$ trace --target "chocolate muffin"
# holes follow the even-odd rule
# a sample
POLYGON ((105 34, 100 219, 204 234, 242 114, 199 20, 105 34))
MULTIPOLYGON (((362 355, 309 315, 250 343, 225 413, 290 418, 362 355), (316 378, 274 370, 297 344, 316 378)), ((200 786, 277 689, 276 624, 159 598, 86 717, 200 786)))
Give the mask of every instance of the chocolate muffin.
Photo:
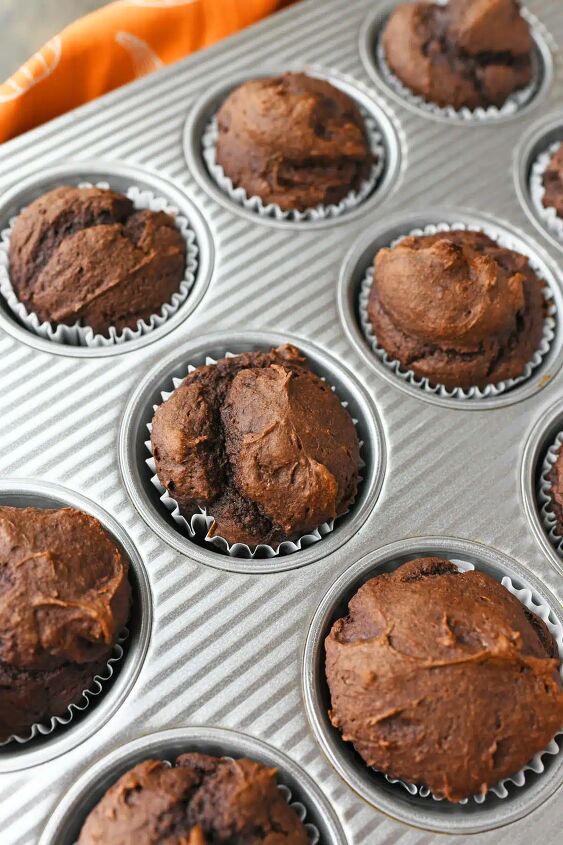
POLYGON ((188 519, 203 506, 215 520, 211 532, 233 543, 276 545, 287 539, 295 539, 344 513, 355 498, 358 482, 359 444, 352 419, 328 385, 308 368, 298 349, 288 344, 266 352, 250 352, 221 360, 217 364, 196 368, 154 414, 151 439, 158 477, 188 519))
POLYGON ((111 787, 88 817, 79 836, 78 845, 186 845, 309 845, 306 829, 277 786, 275 770, 248 759, 219 758, 196 753, 180 755, 172 766, 158 760, 148 760, 136 766, 125 774, 111 787))
POLYGON ((223 103, 218 114, 219 136, 215 158, 235 186, 244 188, 248 196, 258 196, 266 204, 274 203, 284 210, 304 210, 322 204, 338 204, 347 194, 358 189, 369 174, 375 162, 371 152, 362 115, 353 100, 342 91, 324 80, 310 77, 301 73, 287 73, 276 77, 249 81, 236 88, 223 103))
POLYGON ((73 324, 77 321, 104 335, 112 325, 120 332, 127 327, 135 329, 139 320, 146 320, 161 309, 179 289, 186 263, 186 246, 183 237, 168 213, 137 210, 127 197, 110 190, 64 186, 51 191, 37 199, 20 214, 13 225, 10 244, 10 274, 12 285, 20 301, 43 322, 73 324))
POLYGON ((26 732, 35 723, 45 723, 53 716, 62 715, 70 704, 78 702, 84 690, 91 686, 94 676, 105 669, 118 635, 126 624, 130 608, 130 587, 128 579, 128 561, 96 519, 72 508, 54 509, 21 508, 2 506, 0 510, 0 741, 26 732))
POLYGON ((556 530, 559 535, 563 537, 563 447, 561 447, 556 460, 548 474, 548 479, 551 483, 551 508, 556 518, 556 530))
POLYGON ((552 156, 543 176, 543 182, 545 190, 542 202, 544 207, 549 208, 555 208, 558 216, 563 218, 563 145, 562 143, 552 156))
POLYGON ((352 743, 367 765, 393 777, 430 788, 433 794, 455 802, 481 792, 519 770, 544 748, 563 725, 563 693, 559 679, 557 646, 541 618, 531 613, 502 585, 481 571, 460 572, 452 562, 438 558, 421 558, 367 581, 350 600, 347 616, 336 621, 326 641, 326 674, 332 702, 331 721, 342 733, 343 739, 352 743))
POLYGON ((514 0, 449 0, 446 6, 428 2, 407 3, 399 5, 390 16, 383 33, 383 45, 386 62, 399 80, 415 94, 436 105, 457 109, 495 106, 500 108, 511 94, 529 84, 532 79, 532 56, 533 40, 527 23, 520 13, 519 3, 514 0))
POLYGON ((544 285, 530 267, 526 256, 500 246, 482 232, 458 230, 423 236, 407 236, 394 247, 379 250, 375 258, 374 278, 368 304, 368 316, 378 343, 390 357, 418 376, 450 389, 480 387, 520 376, 540 345, 545 314, 544 285))

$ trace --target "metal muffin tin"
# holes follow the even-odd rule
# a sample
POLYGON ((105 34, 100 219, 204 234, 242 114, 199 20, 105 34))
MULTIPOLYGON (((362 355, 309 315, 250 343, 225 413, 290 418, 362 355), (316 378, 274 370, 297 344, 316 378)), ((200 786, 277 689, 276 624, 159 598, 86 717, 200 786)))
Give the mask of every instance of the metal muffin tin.
MULTIPOLYGON (((319 790, 339 818, 348 845, 429 845, 437 828, 456 834, 479 828, 478 843, 556 843, 560 833, 560 762, 509 798, 476 807, 469 822, 464 808, 422 810, 405 791, 388 794, 375 805, 359 797, 325 756, 310 726, 302 694, 302 653, 312 618, 331 585, 361 559, 375 560, 387 545, 412 537, 409 554, 428 536, 440 537, 445 554, 455 541, 481 543, 492 561, 509 558, 521 578, 550 599, 559 615, 563 568, 535 519, 532 475, 543 439, 561 419, 561 327, 540 374, 493 402, 432 402, 382 371, 354 338, 356 326, 343 291, 355 245, 401 221, 427 222, 432 210, 447 208, 464 217, 492 220, 534 248, 553 273, 558 302, 562 296, 561 248, 533 217, 527 203, 525 174, 535 142, 561 124, 563 12, 558 0, 528 0, 547 45, 545 82, 532 102, 511 119, 483 123, 435 120, 393 97, 373 67, 366 38, 375 18, 390 7, 379 0, 306 0, 240 34, 4 145, 0 150, 0 230, 17 208, 60 180, 103 178, 118 188, 133 181, 152 186, 185 210, 198 236, 200 273, 184 309, 146 339, 103 350, 66 347, 36 338, 0 309, 0 451, 6 501, 62 501, 111 514, 109 528, 129 552, 125 537, 140 551, 149 584, 137 607, 151 636, 144 662, 139 651, 127 695, 117 695, 126 665, 111 688, 79 722, 29 748, 0 753, 0 828, 2 845, 37 845, 50 816, 57 844, 76 834, 76 796, 101 773, 118 772, 132 741, 136 760, 154 748, 149 733, 198 725, 198 735, 210 740, 217 726, 262 740, 300 766, 308 778, 294 772, 308 807, 319 790), (283 572, 265 561, 241 563, 177 539, 160 525, 147 490, 136 482, 139 443, 134 438, 159 373, 182 364, 182 356, 205 355, 201 343, 230 346, 236 337, 237 350, 290 339, 311 354, 312 365, 352 396, 385 468, 379 495, 380 476, 335 532, 307 550, 284 558, 283 572), (309 68, 347 86, 380 121, 390 159, 380 187, 361 207, 330 222, 298 224, 258 219, 216 192, 200 161, 196 135, 206 114, 237 81, 288 68, 309 68), (46 492, 46 482, 64 485, 65 495, 46 492)), ((337 827, 328 828, 325 845, 343 842, 337 827)), ((281 779, 291 772, 285 757, 279 761, 281 779)))

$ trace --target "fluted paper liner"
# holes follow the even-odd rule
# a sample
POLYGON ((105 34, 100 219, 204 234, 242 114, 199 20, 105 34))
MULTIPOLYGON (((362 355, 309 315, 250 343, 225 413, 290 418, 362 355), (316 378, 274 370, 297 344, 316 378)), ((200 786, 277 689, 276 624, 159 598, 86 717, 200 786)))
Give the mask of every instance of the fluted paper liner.
MULTIPOLYGON (((508 798, 509 792, 507 787, 511 784, 517 787, 525 787, 527 772, 533 772, 540 775, 546 769, 543 761, 544 755, 557 755, 561 750, 554 737, 545 749, 537 753, 522 769, 489 788, 486 794, 476 794, 457 803, 464 805, 473 802, 480 805, 493 795, 500 799, 508 798)), ((501 582, 504 587, 522 603, 525 607, 543 620, 556 641, 560 660, 563 661, 563 625, 558 621, 551 621, 550 607, 529 589, 517 587, 508 576, 504 576, 501 582)), ((390 783, 400 785, 412 795, 416 795, 422 798, 430 798, 436 801, 448 800, 435 795, 426 787, 413 784, 385 775, 385 779, 390 783)), ((475 566, 465 561, 451 560, 462 571, 474 570, 475 566)), ((560 673, 563 680, 563 662, 560 668, 560 673)), ((563 735, 563 727, 556 735, 563 735)))
MULTIPOLYGON (((270 558, 293 553, 314 544, 333 531, 335 520, 331 520, 320 525, 313 531, 303 535, 295 541, 284 541, 277 547, 265 544, 258 544, 253 550, 249 545, 242 543, 230 543, 223 537, 210 534, 215 521, 206 508, 202 508, 188 520, 182 514, 178 503, 162 485, 157 475, 150 437, 144 442, 151 457, 145 460, 152 473, 151 481, 160 494, 160 500, 180 529, 192 539, 198 538, 214 546, 222 552, 232 557, 257 558, 270 558)), ((160 392, 164 403, 182 383, 187 375, 198 368, 190 363, 187 368, 186 376, 172 379, 172 390, 160 392)), ((359 440, 360 454, 359 470, 365 465, 361 457, 363 442, 359 440)), ((206 356, 205 365, 214 365, 218 362, 213 358, 206 356)), ((226 351, 223 357, 237 357, 233 353, 226 351)), ((152 430, 152 422, 146 424, 150 435, 152 430)), ((161 403, 152 406, 155 413, 161 403)), ((353 424, 357 426, 357 420, 352 417, 353 424)), ((345 409, 348 403, 340 402, 345 409)), ((363 480, 360 474, 358 487, 363 480)))
POLYGON ((558 521, 553 509, 552 492, 552 482, 549 480, 548 475, 556 461, 563 446, 563 430, 557 436, 554 442, 547 451, 543 462, 542 469, 538 486, 538 499, 540 506, 541 520, 552 544, 558 553, 563 557, 563 537, 558 530, 558 521))
POLYGON ((544 176, 553 155, 558 151, 561 146, 561 140, 553 143, 537 157, 531 168, 529 187, 531 199, 536 212, 548 230, 550 231, 563 241, 563 219, 558 215, 557 210, 553 207, 544 207, 543 200, 545 195, 544 176))
POLYGON ((50 717, 49 723, 35 723, 30 726, 26 734, 12 735, 5 740, 0 742, 0 749, 16 743, 23 745, 38 737, 51 735, 58 727, 69 725, 76 715, 84 712, 104 691, 114 674, 116 665, 124 658, 124 644, 129 636, 129 630, 125 627, 119 635, 108 660, 106 668, 102 674, 96 674, 92 680, 90 687, 83 691, 81 699, 69 705, 64 714, 50 717))
POLYGON ((458 230, 482 232, 503 247, 525 254, 533 271, 544 283, 543 293, 547 304, 547 312, 544 320, 543 335, 539 346, 532 358, 518 377, 487 385, 483 388, 473 386, 467 389, 457 388, 450 390, 443 385, 431 383, 429 379, 419 377, 411 370, 406 369, 395 359, 388 355, 384 348, 380 346, 371 324, 368 313, 368 303, 374 276, 373 260, 369 265, 361 284, 359 299, 359 312, 361 328, 373 352, 382 363, 397 376, 409 384, 417 387, 428 393, 442 397, 466 400, 478 400, 498 396, 527 380, 542 362, 549 349, 555 336, 556 318, 556 309, 550 287, 543 275, 542 266, 534 257, 533 253, 523 252, 519 246, 512 244, 509 238, 488 226, 471 226, 461 223, 430 224, 423 228, 414 229, 391 242, 388 247, 393 248, 406 236, 420 236, 458 230))
POLYGON ((282 210, 279 205, 272 203, 266 204, 259 196, 249 196, 243 187, 237 187, 227 175, 222 167, 216 160, 216 148, 219 135, 216 114, 211 118, 204 130, 201 140, 202 152, 208 171, 218 186, 237 204, 263 217, 299 222, 316 221, 335 218, 360 205, 376 188, 385 167, 386 153, 382 137, 375 119, 357 103, 363 117, 371 151, 375 158, 375 162, 368 177, 357 190, 350 191, 338 204, 318 205, 303 211, 293 210, 282 210))
MULTIPOLYGON (((35 334, 50 341, 69 345, 99 348, 119 345, 146 335, 164 324, 170 317, 174 315, 186 300, 195 281, 198 263, 198 248, 195 234, 190 227, 189 220, 164 198, 156 195, 150 191, 131 186, 125 194, 133 203, 137 210, 146 209, 165 212, 173 218, 186 243, 186 265, 182 281, 169 302, 163 303, 158 313, 151 315, 148 320, 138 320, 136 329, 127 327, 120 332, 114 327, 109 327, 107 334, 96 334, 92 328, 82 324, 78 321, 71 325, 60 323, 56 325, 47 321, 41 322, 37 314, 29 310, 19 299, 10 281, 9 266, 10 237, 16 216, 9 221, 9 226, 0 233, 0 292, 12 312, 25 327, 35 334)), ((111 186, 106 182, 96 182, 95 187, 107 190, 111 186)), ((77 187, 84 188, 93 187, 92 183, 82 182, 77 187)))

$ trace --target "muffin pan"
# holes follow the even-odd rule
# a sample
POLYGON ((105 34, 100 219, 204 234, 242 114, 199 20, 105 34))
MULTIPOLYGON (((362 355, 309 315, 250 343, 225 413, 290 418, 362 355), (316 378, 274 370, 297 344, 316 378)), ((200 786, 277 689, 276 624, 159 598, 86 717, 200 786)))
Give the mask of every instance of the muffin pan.
POLYGON ((555 246, 563 251, 563 240, 555 230, 551 228, 539 212, 537 204, 534 200, 531 188, 532 172, 535 164, 540 156, 549 150, 551 146, 563 141, 563 113, 554 113, 532 126, 530 130, 526 133, 518 147, 515 160, 514 175, 516 191, 523 207, 530 219, 543 235, 555 246))
MULTIPOLYGON (((34 197, 61 182, 106 181, 119 190, 134 184, 161 194, 186 213, 199 241, 199 275, 181 311, 145 338, 108 349, 71 347, 42 340, 26 330, 0 305, 0 450, 6 502, 68 502, 93 513, 102 508, 114 537, 138 549, 147 573, 139 566, 140 627, 114 683, 78 721, 35 743, 0 753, 0 827, 3 845, 35 845, 49 830, 50 842, 71 843, 79 825, 81 795, 99 795, 104 776, 117 776, 131 748, 144 757, 151 732, 179 733, 214 743, 215 725, 251 736, 248 752, 259 756, 266 741, 282 775, 295 772, 295 795, 327 822, 325 843, 429 845, 437 828, 452 834, 478 829, 480 845, 525 844, 539 835, 547 844, 558 840, 561 755, 546 759, 546 771, 503 798, 468 808, 420 799, 383 781, 367 802, 358 797, 362 772, 341 780, 343 746, 328 760, 308 721, 302 690, 304 682, 302 652, 311 622, 331 585, 359 561, 389 560, 387 546, 411 536, 401 555, 421 551, 425 536, 446 553, 476 555, 476 562, 497 572, 504 565, 559 613, 563 567, 540 522, 534 494, 538 460, 560 421, 563 380, 560 320, 550 351, 532 378, 498 397, 478 402, 427 396, 377 365, 355 319, 353 290, 377 243, 409 229, 445 220, 483 221, 504 231, 546 267, 557 307, 562 314, 561 247, 530 212, 526 180, 520 177, 544 142, 561 138, 563 82, 551 41, 563 49, 563 10, 555 0, 529 0, 528 7, 546 33, 543 83, 533 100, 509 120, 486 123, 437 120, 392 95, 365 60, 365 35, 390 4, 374 0, 305 0, 261 24, 2 146, 0 153, 0 225, 34 197), (293 341, 350 406, 366 446, 366 470, 360 498, 331 534, 306 550, 272 560, 237 560, 195 544, 178 532, 151 488, 145 462, 144 425, 165 378, 208 356, 273 345, 293 341), (200 154, 199 134, 208 115, 235 83, 251 76, 306 67, 348 87, 377 121, 387 146, 386 172, 378 189, 359 206, 334 220, 305 223, 265 220, 236 206, 207 176, 200 154)), ((162 756, 179 746, 163 741, 162 756)), ((241 747, 220 742, 222 752, 241 747)))
POLYGON ((8 778, 7 773, 34 766, 63 754, 82 742, 108 720, 126 699, 142 668, 149 643, 152 624, 152 601, 147 576, 137 549, 119 523, 101 507, 83 496, 59 485, 27 479, 4 479, 0 480, 0 506, 47 508, 72 507, 93 515, 122 548, 130 563, 129 577, 132 589, 131 615, 127 626, 129 633, 123 644, 123 657, 113 664, 113 676, 104 683, 99 694, 91 697, 88 705, 79 711, 75 710, 68 724, 56 726, 52 732, 20 744, 14 741, 0 747, 0 776, 8 778))

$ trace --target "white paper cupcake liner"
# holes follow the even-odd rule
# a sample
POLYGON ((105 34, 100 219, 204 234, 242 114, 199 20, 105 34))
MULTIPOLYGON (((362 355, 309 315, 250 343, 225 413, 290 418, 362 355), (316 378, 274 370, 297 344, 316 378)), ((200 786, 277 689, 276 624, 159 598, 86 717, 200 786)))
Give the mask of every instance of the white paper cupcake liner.
POLYGON ((403 83, 393 72, 387 62, 384 49, 382 38, 378 38, 376 49, 376 62, 380 73, 383 79, 392 90, 408 103, 432 115, 443 117, 465 123, 474 121, 481 122, 488 122, 514 115, 533 98, 538 87, 539 68, 534 69, 532 82, 527 86, 512 93, 501 107, 491 106, 486 108, 480 107, 473 109, 466 107, 457 110, 451 106, 442 107, 435 103, 427 101, 424 97, 417 95, 403 83))
POLYGON ((357 104, 363 116, 371 152, 375 157, 375 162, 368 177, 356 191, 352 191, 337 204, 318 205, 303 211, 293 210, 283 211, 279 205, 271 203, 265 204, 259 196, 249 196, 244 188, 235 186, 222 167, 216 160, 216 148, 219 135, 216 114, 211 118, 201 137, 202 154, 209 172, 220 189, 224 192, 237 204, 261 216, 281 221, 286 220, 297 222, 314 221, 334 218, 351 210, 363 202, 375 189, 385 168, 386 153, 382 135, 375 120, 367 111, 357 104))
MULTIPOLYGON (((457 803, 464 805, 471 803, 482 804, 489 798, 493 796, 503 799, 509 796, 508 786, 512 785, 518 787, 525 787, 527 772, 542 774, 546 768, 543 759, 546 755, 556 755, 561 752, 559 745, 554 737, 545 749, 535 754, 533 758, 520 770, 489 788, 485 794, 476 794, 457 803)), ((553 623, 549 606, 543 602, 527 588, 518 588, 508 576, 503 576, 501 584, 529 610, 543 620, 556 641, 561 662, 560 673, 563 681, 563 626, 557 619, 553 623)), ((448 799, 435 795, 426 787, 410 783, 384 775, 385 779, 390 783, 400 785, 412 795, 431 799, 435 801, 443 801, 448 799)), ((455 559, 451 561, 462 571, 474 570, 476 566, 466 561, 459 561, 455 559)), ((563 736, 563 728, 555 735, 563 736)))
MULTIPOLYGON (((157 475, 150 437, 144 444, 152 457, 146 459, 146 463, 152 473, 151 481, 160 495, 160 500, 178 527, 192 539, 198 539, 214 546, 220 551, 232 557, 255 558, 270 558, 290 554, 313 545, 332 532, 336 521, 331 520, 322 524, 313 531, 303 535, 295 541, 284 541, 277 547, 265 544, 259 544, 253 549, 249 545, 241 543, 230 544, 224 537, 209 534, 215 521, 206 508, 202 508, 188 520, 182 514, 178 503, 162 485, 157 475)), ((184 377, 171 379, 170 390, 161 392, 162 402, 166 401, 183 382, 187 375, 198 368, 194 365, 190 364, 184 377)), ((363 442, 359 440, 360 452, 359 470, 365 465, 361 457, 363 442)), ((214 365, 218 362, 213 358, 206 356, 205 365, 214 365)), ((237 357, 232 353, 227 351, 223 357, 237 357)), ((146 424, 150 435, 152 430, 152 422, 146 424)), ((153 406, 154 413, 162 403, 153 406)), ((360 474, 358 484, 361 485, 363 479, 360 474)), ((357 420, 352 417, 353 424, 357 426, 357 420)), ((348 402, 341 402, 346 409, 348 402)))
POLYGON ((556 235, 559 239, 563 240, 563 219, 558 215, 557 210, 553 207, 544 207, 543 200, 545 195, 544 176, 553 155, 558 151, 561 146, 562 141, 558 141, 551 144, 545 151, 540 154, 531 167, 529 187, 530 195, 535 211, 549 231, 556 235))
POLYGON ((292 795, 291 791, 286 785, 278 784, 278 788, 284 796, 287 802, 294 811, 306 829, 310 845, 319 845, 320 839, 320 832, 316 826, 312 823, 307 821, 307 810, 305 805, 301 802, 292 800, 292 795))
POLYGON ((0 749, 15 743, 22 745, 27 743, 38 737, 49 735, 59 727, 68 725, 78 713, 83 713, 98 696, 102 694, 107 684, 114 675, 116 665, 124 658, 124 645, 129 636, 129 630, 125 627, 119 635, 108 660, 107 665, 102 674, 95 675, 89 688, 83 691, 81 699, 69 705, 66 711, 61 715, 51 717, 48 723, 36 723, 29 727, 25 734, 12 735, 0 743, 0 749))
MULTIPOLYGON (((9 267, 10 236, 17 217, 10 219, 8 228, 0 232, 0 293, 13 313, 24 326, 37 335, 48 340, 67 345, 91 347, 107 347, 122 344, 146 335, 162 325, 175 314, 187 298, 194 283, 198 264, 198 248, 195 234, 191 229, 188 219, 164 198, 156 195, 149 191, 132 186, 125 192, 137 210, 146 209, 165 212, 174 218, 177 227, 182 234, 186 243, 186 265, 183 279, 170 301, 162 305, 159 312, 150 316, 149 320, 138 320, 136 329, 126 328, 120 331, 113 327, 109 327, 107 335, 94 333, 93 329, 78 321, 71 325, 63 324, 55 325, 47 321, 43 322, 19 300, 10 280, 9 267)), ((96 182, 95 187, 106 190, 111 188, 108 182, 96 182)), ((77 186, 81 188, 93 187, 92 183, 84 181, 77 186)))
POLYGON ((563 446, 563 430, 557 436, 554 442, 547 451, 543 464, 538 486, 538 499, 540 506, 541 519, 549 538, 559 555, 563 557, 563 536, 559 533, 557 525, 558 521, 553 509, 552 492, 552 482, 548 479, 548 475, 556 461, 563 446))
POLYGON ((542 267, 535 259, 533 253, 523 253, 520 246, 512 243, 511 239, 497 233, 495 229, 487 226, 471 226, 461 223, 438 223, 415 229, 392 241, 388 246, 392 248, 407 236, 419 236, 459 230, 482 232, 503 247, 525 254, 534 273, 545 282, 543 291, 547 306, 547 312, 544 320, 543 335, 539 346, 532 358, 518 377, 487 385, 483 388, 473 386, 467 389, 455 388, 450 390, 443 385, 431 383, 428 378, 419 378, 413 371, 403 368, 399 361, 390 357, 379 343, 371 325, 368 313, 368 303, 374 276, 373 262, 368 268, 361 283, 359 299, 359 312, 361 328, 373 352, 382 363, 398 377, 409 384, 435 396, 467 400, 477 400, 498 396, 527 380, 541 363, 547 353, 555 336, 556 320, 556 308, 551 290, 547 281, 543 276, 542 267))

